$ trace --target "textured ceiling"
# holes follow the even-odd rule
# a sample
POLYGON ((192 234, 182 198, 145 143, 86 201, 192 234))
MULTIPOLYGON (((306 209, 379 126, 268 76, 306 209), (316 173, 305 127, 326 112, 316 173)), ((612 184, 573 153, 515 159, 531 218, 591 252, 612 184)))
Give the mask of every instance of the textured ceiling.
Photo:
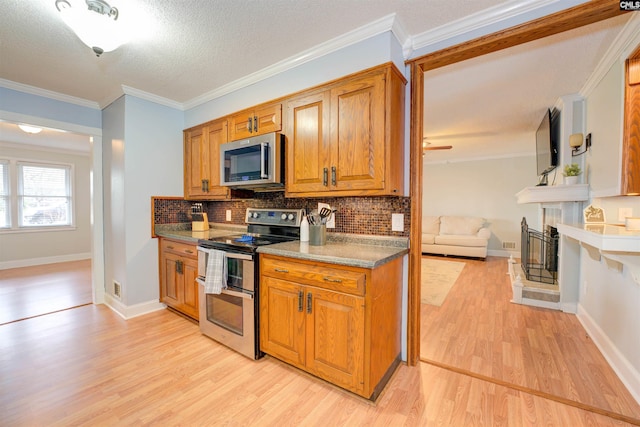
MULTIPOLYGON (((499 7, 505 9, 550 3, 544 0, 346 0, 111 0, 110 4, 119 8, 121 25, 131 25, 136 30, 129 43, 98 58, 62 22, 53 0, 2 0, 0 19, 0 79, 80 98, 104 106, 122 94, 123 85, 182 105, 254 73, 393 14, 407 36, 416 38, 439 29, 460 26, 476 15, 499 7)), ((516 151, 532 151, 532 147, 516 147, 496 136, 535 131, 544 108, 553 104, 559 96, 578 91, 627 18, 622 17, 540 42, 534 48, 528 45, 429 72, 426 81, 425 135, 432 137, 433 143, 455 143, 457 149, 446 152, 430 152, 430 158, 473 157, 516 151), (476 136, 471 144, 469 139, 456 136, 476 136), (485 148, 478 153, 478 142, 485 148)), ((35 144, 42 140, 72 139, 74 135, 44 132, 25 139, 35 144)), ((0 123, 0 140, 13 142, 16 125, 0 123)), ((86 144, 87 137, 78 137, 77 145, 86 144)), ((579 0, 565 0, 569 6, 579 0)))

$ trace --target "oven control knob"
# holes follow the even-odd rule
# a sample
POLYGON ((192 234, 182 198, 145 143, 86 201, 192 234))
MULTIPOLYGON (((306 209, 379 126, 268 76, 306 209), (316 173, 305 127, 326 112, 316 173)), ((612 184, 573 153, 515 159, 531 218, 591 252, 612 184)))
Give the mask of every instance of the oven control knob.
POLYGON ((281 219, 284 220, 288 219, 287 218, 287 214, 286 213, 282 213, 281 215, 281 219))
POLYGON ((288 220, 290 220, 290 221, 294 219, 294 215, 291 213, 289 214, 288 215, 288 220))
POLYGON ((259 213, 257 212, 253 212, 252 216, 254 217, 252 218, 259 218, 259 213))

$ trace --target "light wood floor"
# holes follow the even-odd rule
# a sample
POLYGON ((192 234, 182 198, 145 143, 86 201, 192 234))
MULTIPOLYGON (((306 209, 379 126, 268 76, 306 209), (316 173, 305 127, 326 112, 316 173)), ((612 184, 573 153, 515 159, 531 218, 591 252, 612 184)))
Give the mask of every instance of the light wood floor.
POLYGON ((422 363, 417 367, 400 366, 375 405, 309 376, 269 357, 256 361, 249 360, 200 334, 196 324, 165 310, 125 321, 104 306, 91 305, 0 326, 0 424, 10 426, 57 426, 80 425, 103 426, 145 425, 312 426, 457 426, 476 425, 535 426, 630 425, 621 421, 422 363))
MULTIPOLYGON (((506 258, 488 257, 486 261, 455 258, 450 260, 464 261, 466 265, 441 307, 423 304, 421 315, 421 358, 441 366, 453 367, 457 370, 496 380, 499 384, 508 383, 520 389, 530 389, 583 405, 625 415, 640 420, 640 407, 621 382, 587 334, 575 315, 552 310, 511 304, 511 287, 508 279, 506 258)), ((448 258, 433 257, 444 261, 448 258)))
POLYGON ((82 260, 77 261, 0 270, 0 325, 5 323, 66 309, 92 302, 91 273, 91 260, 82 260))
POLYGON ((197 325, 175 314, 165 310, 125 321, 105 306, 88 305, 0 326, 0 426, 132 425, 327 426, 463 426, 472 425, 539 426, 619 426, 640 425, 632 419, 606 416, 523 391, 510 385, 459 373, 450 368, 421 362, 416 368, 401 365, 375 404, 309 376, 270 357, 252 361, 201 335, 197 325))

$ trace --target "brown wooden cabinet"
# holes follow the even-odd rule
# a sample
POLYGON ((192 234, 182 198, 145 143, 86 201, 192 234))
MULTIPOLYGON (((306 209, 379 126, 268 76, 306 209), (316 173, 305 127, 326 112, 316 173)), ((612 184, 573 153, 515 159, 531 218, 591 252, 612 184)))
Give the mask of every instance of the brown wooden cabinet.
POLYGON ((219 119, 191 128, 184 131, 184 193, 185 199, 202 200, 226 199, 230 197, 230 190, 226 187, 220 186, 220 145, 228 141, 227 119, 219 119))
POLYGON ((162 238, 159 240, 160 250, 160 301, 172 308, 198 321, 198 284, 196 280, 197 276, 197 253, 196 246, 162 238))
POLYGON ((404 156, 404 88, 406 81, 393 65, 388 64, 340 80, 329 85, 298 94, 286 101, 287 169, 286 191, 288 197, 309 197, 324 192, 330 192, 334 195, 402 195, 404 191, 403 184, 404 156))
POLYGON ((260 305, 260 342, 262 351, 330 382, 367 398, 375 399, 399 362, 400 352, 400 314, 402 275, 400 258, 374 269, 351 267, 300 260, 292 260, 284 257, 261 254, 260 305))
POLYGON ((282 129, 282 104, 277 103, 275 104, 266 104, 236 113, 229 117, 230 129, 230 141, 233 141, 272 132, 279 131, 282 129))

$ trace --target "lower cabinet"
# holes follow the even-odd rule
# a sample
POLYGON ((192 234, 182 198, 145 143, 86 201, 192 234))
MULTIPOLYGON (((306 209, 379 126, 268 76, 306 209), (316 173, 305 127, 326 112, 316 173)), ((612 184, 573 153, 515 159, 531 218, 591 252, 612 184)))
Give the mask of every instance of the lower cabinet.
POLYGON ((375 399, 400 361, 401 282, 402 276, 400 258, 375 269, 367 269, 295 260, 277 256, 261 254, 260 305, 260 339, 262 351, 332 383, 367 398, 375 399))
POLYGON ((175 310, 197 320, 199 315, 198 301, 197 264, 197 253, 196 246, 162 238, 160 238, 160 301, 175 310))

